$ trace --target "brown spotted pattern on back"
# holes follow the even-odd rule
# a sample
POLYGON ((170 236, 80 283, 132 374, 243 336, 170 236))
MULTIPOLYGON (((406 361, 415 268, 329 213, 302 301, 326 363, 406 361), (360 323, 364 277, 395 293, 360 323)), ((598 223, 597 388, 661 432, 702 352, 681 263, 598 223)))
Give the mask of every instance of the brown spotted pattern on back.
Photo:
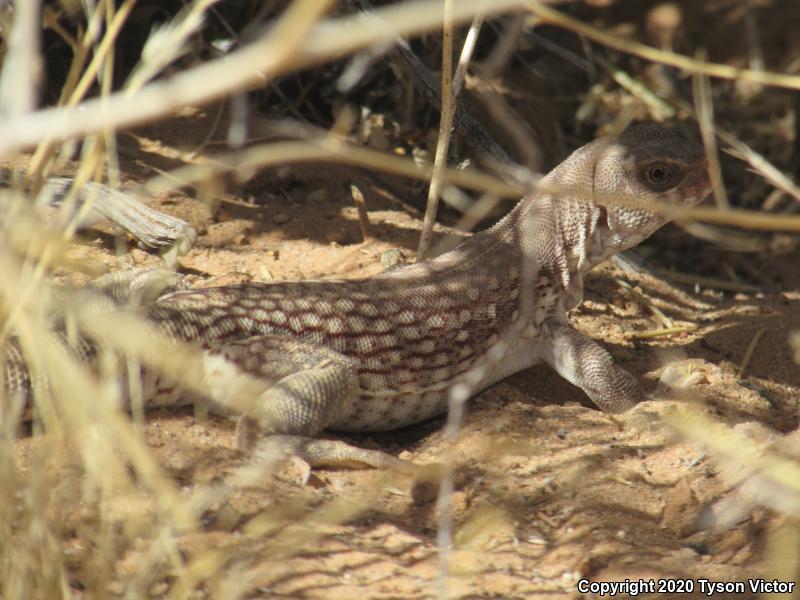
POLYGON ((244 285, 173 293, 145 310, 147 317, 176 339, 201 341, 206 347, 255 335, 273 334, 298 338, 322 345, 358 362, 359 397, 347 423, 334 424, 339 429, 384 429, 421 421, 444 410, 447 390, 456 379, 482 358, 518 310, 519 269, 507 254, 513 253, 514 244, 509 240, 477 235, 468 248, 427 263, 400 268, 374 278, 359 280, 295 282, 244 285), (507 267, 493 270, 478 282, 466 275, 491 264, 507 267))

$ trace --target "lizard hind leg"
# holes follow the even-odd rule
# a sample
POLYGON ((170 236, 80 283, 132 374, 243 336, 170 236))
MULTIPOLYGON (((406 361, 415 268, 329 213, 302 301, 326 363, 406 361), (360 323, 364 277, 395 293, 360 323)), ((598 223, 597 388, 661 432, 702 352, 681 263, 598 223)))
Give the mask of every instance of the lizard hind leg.
POLYGON ((223 412, 240 414, 236 432, 237 447, 241 450, 256 449, 256 455, 295 456, 312 466, 344 466, 363 465, 411 473, 417 466, 382 452, 358 448, 341 441, 313 439, 328 425, 347 416, 358 396, 357 363, 352 359, 316 343, 280 335, 260 335, 225 343, 207 352, 204 365, 206 380, 213 403, 223 412))

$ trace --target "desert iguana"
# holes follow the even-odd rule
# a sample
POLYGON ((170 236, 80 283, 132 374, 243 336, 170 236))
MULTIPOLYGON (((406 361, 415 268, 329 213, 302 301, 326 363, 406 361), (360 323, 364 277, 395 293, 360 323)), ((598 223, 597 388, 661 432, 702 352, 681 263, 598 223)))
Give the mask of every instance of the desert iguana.
MULTIPOLYGON (((228 413, 243 389, 249 390, 236 431, 239 447, 249 447, 257 434, 313 464, 356 462, 374 466, 402 467, 410 464, 380 452, 357 448, 339 441, 313 439, 324 429, 347 431, 383 431, 419 422, 447 410, 448 390, 483 360, 502 334, 522 318, 524 325, 502 360, 487 371, 472 391, 476 393, 511 374, 543 361, 554 367, 560 375, 582 389, 597 406, 610 413, 625 412, 647 396, 635 379, 613 363, 607 351, 569 325, 567 313, 582 301, 583 277, 592 267, 620 251, 638 244, 667 221, 648 202, 688 207, 706 197, 711 188, 703 149, 656 125, 636 125, 614 138, 603 137, 577 150, 542 180, 545 186, 563 186, 574 191, 558 197, 542 191, 529 194, 500 222, 437 258, 362 279, 262 283, 170 292, 137 311, 171 339, 191 342, 202 348, 202 374, 212 410, 228 413), (636 205, 608 202, 609 194, 639 201, 636 205), (520 298, 526 293, 530 299, 526 313, 520 314, 520 298), (525 263, 535 266, 529 278, 523 277, 525 263)), ((32 402, 30 379, 21 350, 12 340, 5 347, 4 385, 6 398, 23 395, 28 407, 32 402)), ((193 399, 159 373, 143 377, 145 404, 152 406, 185 404, 193 399)), ((85 338, 72 349, 89 362, 96 353, 91 340, 85 338)))

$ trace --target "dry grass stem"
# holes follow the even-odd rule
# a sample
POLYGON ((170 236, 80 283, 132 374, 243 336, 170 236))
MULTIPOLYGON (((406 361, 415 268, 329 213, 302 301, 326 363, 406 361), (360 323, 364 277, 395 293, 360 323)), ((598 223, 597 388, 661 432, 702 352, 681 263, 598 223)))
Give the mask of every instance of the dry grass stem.
POLYGON ((359 188, 355 185, 350 185, 351 196, 356 206, 358 214, 359 222, 363 240, 366 244, 372 237, 370 233, 369 218, 364 197, 359 188))
POLYGON ((620 279, 615 279, 616 283, 627 293, 643 306, 651 312, 661 324, 663 328, 668 329, 673 328, 673 321, 668 317, 656 306, 647 298, 638 292, 635 288, 625 281, 620 279))
POLYGON ((696 275, 682 273, 668 269, 656 269, 655 272, 666 277, 674 282, 679 283, 697 286, 727 290, 748 293, 756 293, 761 291, 758 287, 743 283, 696 275))
POLYGON ((0 113, 7 118, 15 118, 33 110, 36 102, 36 78, 30 75, 40 72, 42 67, 38 49, 41 37, 41 30, 38 22, 40 6, 40 2, 36 0, 29 0, 15 7, 16 13, 11 33, 7 40, 7 46, 0 77, 0 113))
POLYGON ((662 50, 626 39, 600 30, 554 9, 541 2, 528 0, 524 3, 526 8, 546 23, 562 27, 595 41, 605 46, 640 57, 652 62, 670 65, 689 73, 697 73, 716 78, 747 81, 791 89, 800 89, 800 76, 790 75, 765 71, 735 68, 724 64, 706 62, 665 50, 662 50))
POLYGON ((770 450, 765 450, 746 436, 733 432, 723 424, 712 421, 696 411, 681 410, 664 416, 665 422, 686 438, 705 447, 709 453, 722 463, 728 466, 742 480, 752 477, 756 480, 756 484, 752 489, 758 501, 768 506, 795 517, 800 516, 800 465, 797 461, 782 456, 770 450))
POLYGON ((723 210, 729 209, 727 194, 722 177, 713 119, 713 108, 710 83, 707 77, 700 73, 695 73, 693 77, 693 92, 696 108, 696 113, 705 150, 712 187, 712 193, 718 209, 723 210))
POLYGON ((441 101, 440 112, 440 120, 433 167, 430 179, 423 225, 417 250, 416 261, 424 261, 427 256, 438 211, 438 206, 444 179, 444 173, 447 163, 454 117, 456 96, 453 79, 453 31, 454 25, 452 19, 453 0, 445 0, 442 33, 441 101))
POLYGON ((766 330, 761 327, 753 336, 747 347, 738 369, 737 374, 737 378, 741 379, 743 376, 755 352, 758 343, 766 330))
POLYGON ((787 193, 800 204, 800 188, 788 176, 783 173, 763 156, 729 132, 718 130, 718 136, 729 145, 728 153, 749 164, 752 169, 777 189, 787 193))
MULTIPOLYGON (((243 151, 217 156, 210 162, 178 168, 148 184, 146 189, 153 193, 161 193, 203 180, 215 171, 220 173, 261 166, 320 161, 328 161, 367 167, 416 179, 427 180, 430 176, 428 170, 422 169, 412 160, 360 147, 340 140, 324 139, 314 142, 281 142, 257 146, 243 151)), ((670 219, 682 222, 699 221, 762 230, 800 232, 800 215, 771 215, 758 211, 735 209, 720 211, 714 208, 690 208, 668 207, 650 204, 649 208, 667 215, 670 219)), ((506 198, 518 198, 534 190, 581 198, 588 197, 585 190, 567 186, 547 185, 534 176, 531 186, 513 185, 471 169, 459 170, 451 169, 446 171, 449 183, 494 194, 506 198)), ((600 204, 642 205, 642 200, 595 192, 592 198, 600 204)))
POLYGON ((699 325, 692 323, 692 324, 677 326, 654 330, 640 331, 630 333, 629 337, 633 339, 656 339, 666 337, 670 337, 677 334, 693 332, 699 330, 699 325))

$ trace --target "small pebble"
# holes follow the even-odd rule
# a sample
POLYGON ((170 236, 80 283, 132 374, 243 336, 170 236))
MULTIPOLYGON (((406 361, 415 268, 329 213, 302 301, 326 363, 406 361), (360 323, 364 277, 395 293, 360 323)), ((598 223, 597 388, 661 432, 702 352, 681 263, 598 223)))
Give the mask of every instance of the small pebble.
POLYGON ((326 200, 328 195, 327 190, 320 188, 309 193, 306 198, 308 202, 321 202, 326 200))
POLYGON ((384 269, 388 269, 397 265, 403 263, 403 254, 399 248, 392 248, 385 251, 380 254, 380 262, 384 269))

